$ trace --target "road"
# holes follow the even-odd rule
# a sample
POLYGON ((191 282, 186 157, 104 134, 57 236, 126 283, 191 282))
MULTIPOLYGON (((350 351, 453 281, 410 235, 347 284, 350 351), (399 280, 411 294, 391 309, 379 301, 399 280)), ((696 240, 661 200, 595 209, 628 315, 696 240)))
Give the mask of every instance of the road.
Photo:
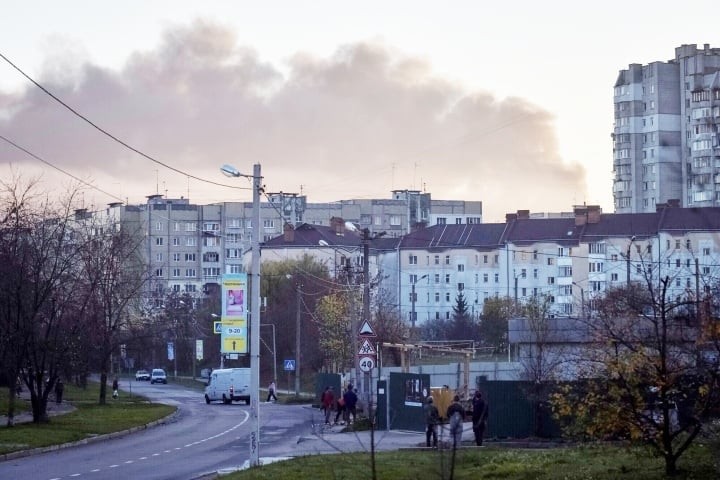
MULTIPOLYGON (((241 465, 249 458, 249 407, 239 404, 225 405, 221 403, 206 405, 201 392, 170 384, 164 385, 132 381, 132 390, 155 401, 178 406, 178 414, 168 423, 123 437, 8 461, 0 463, 0 479, 64 480, 89 478, 106 480, 115 479, 179 480, 196 478, 203 474, 241 465)), ((262 403, 260 407, 261 431, 260 451, 267 449, 278 453, 290 450, 301 434, 309 432, 312 415, 306 407, 262 403)))

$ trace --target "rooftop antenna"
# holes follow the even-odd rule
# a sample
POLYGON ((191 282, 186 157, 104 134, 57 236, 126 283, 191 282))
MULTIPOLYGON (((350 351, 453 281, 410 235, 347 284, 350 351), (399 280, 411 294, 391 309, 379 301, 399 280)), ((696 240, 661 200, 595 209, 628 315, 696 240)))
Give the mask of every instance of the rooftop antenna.
POLYGON ((158 169, 155 169, 156 175, 156 194, 159 194, 159 173, 158 169))

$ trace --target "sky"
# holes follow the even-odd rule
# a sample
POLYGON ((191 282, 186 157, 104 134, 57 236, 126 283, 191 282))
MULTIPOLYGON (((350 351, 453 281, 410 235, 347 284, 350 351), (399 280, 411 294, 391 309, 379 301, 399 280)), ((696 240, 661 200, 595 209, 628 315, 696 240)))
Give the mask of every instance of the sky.
POLYGON ((720 46, 716 2, 700 0, 684 11, 670 1, 543 2, 413 1, 245 1, 125 0, 121 2, 27 0, 5 4, 0 22, 0 53, 26 74, 89 121, 137 151, 133 151, 94 128, 45 93, 0 58, 0 135, 23 148, 25 152, 0 139, 0 179, 37 179, 40 188, 50 191, 71 188, 73 179, 56 171, 33 155, 97 188, 82 187, 85 206, 97 209, 118 198, 136 205, 155 192, 200 203, 251 200, 248 181, 223 177, 218 167, 227 163, 250 175, 253 163, 261 163, 265 192, 302 193, 313 203, 354 198, 390 198, 391 189, 412 189, 430 192, 433 199, 481 200, 486 222, 503 221, 505 213, 523 209, 539 212, 571 211, 572 205, 595 204, 612 213, 612 170, 613 86, 619 71, 631 64, 671 60, 676 47, 685 44, 720 46))

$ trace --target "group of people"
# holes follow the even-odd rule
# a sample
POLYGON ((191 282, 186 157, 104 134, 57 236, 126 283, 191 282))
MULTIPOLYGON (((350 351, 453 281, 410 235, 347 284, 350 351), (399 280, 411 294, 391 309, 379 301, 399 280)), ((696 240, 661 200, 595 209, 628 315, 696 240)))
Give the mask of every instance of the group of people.
MULTIPOLYGON (((482 446, 483 442, 483 436, 487 425, 488 411, 488 404, 484 399, 480 391, 476 391, 472 400, 472 426, 476 444, 478 446, 482 446)), ((448 419, 450 433, 453 443, 453 448, 457 448, 461 444, 463 431, 463 424, 466 414, 465 410, 461 404, 459 396, 455 395, 452 402, 447 409, 445 417, 448 419)), ((438 426, 441 422, 439 411, 434 404, 433 397, 428 396, 425 408, 426 414, 426 447, 438 448, 438 426)))
POLYGON ((323 392, 321 398, 321 408, 324 413, 326 425, 331 425, 330 420, 334 410, 336 413, 333 424, 337 424, 341 416, 343 420, 340 424, 351 424, 356 421, 357 405, 358 398, 356 390, 352 384, 348 384, 344 392, 336 398, 334 390, 332 386, 327 386, 323 392), (352 420, 349 419, 352 414, 352 420))

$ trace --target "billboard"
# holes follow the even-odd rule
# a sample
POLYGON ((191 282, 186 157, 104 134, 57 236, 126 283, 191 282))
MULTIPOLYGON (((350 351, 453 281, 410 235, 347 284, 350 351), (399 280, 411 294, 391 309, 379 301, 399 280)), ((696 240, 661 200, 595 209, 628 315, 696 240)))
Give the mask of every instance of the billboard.
POLYGON ((248 353, 247 333, 247 274, 243 273, 241 274, 227 274, 222 276, 222 305, 221 318, 222 322, 221 341, 221 353, 226 354, 244 354, 248 353))

